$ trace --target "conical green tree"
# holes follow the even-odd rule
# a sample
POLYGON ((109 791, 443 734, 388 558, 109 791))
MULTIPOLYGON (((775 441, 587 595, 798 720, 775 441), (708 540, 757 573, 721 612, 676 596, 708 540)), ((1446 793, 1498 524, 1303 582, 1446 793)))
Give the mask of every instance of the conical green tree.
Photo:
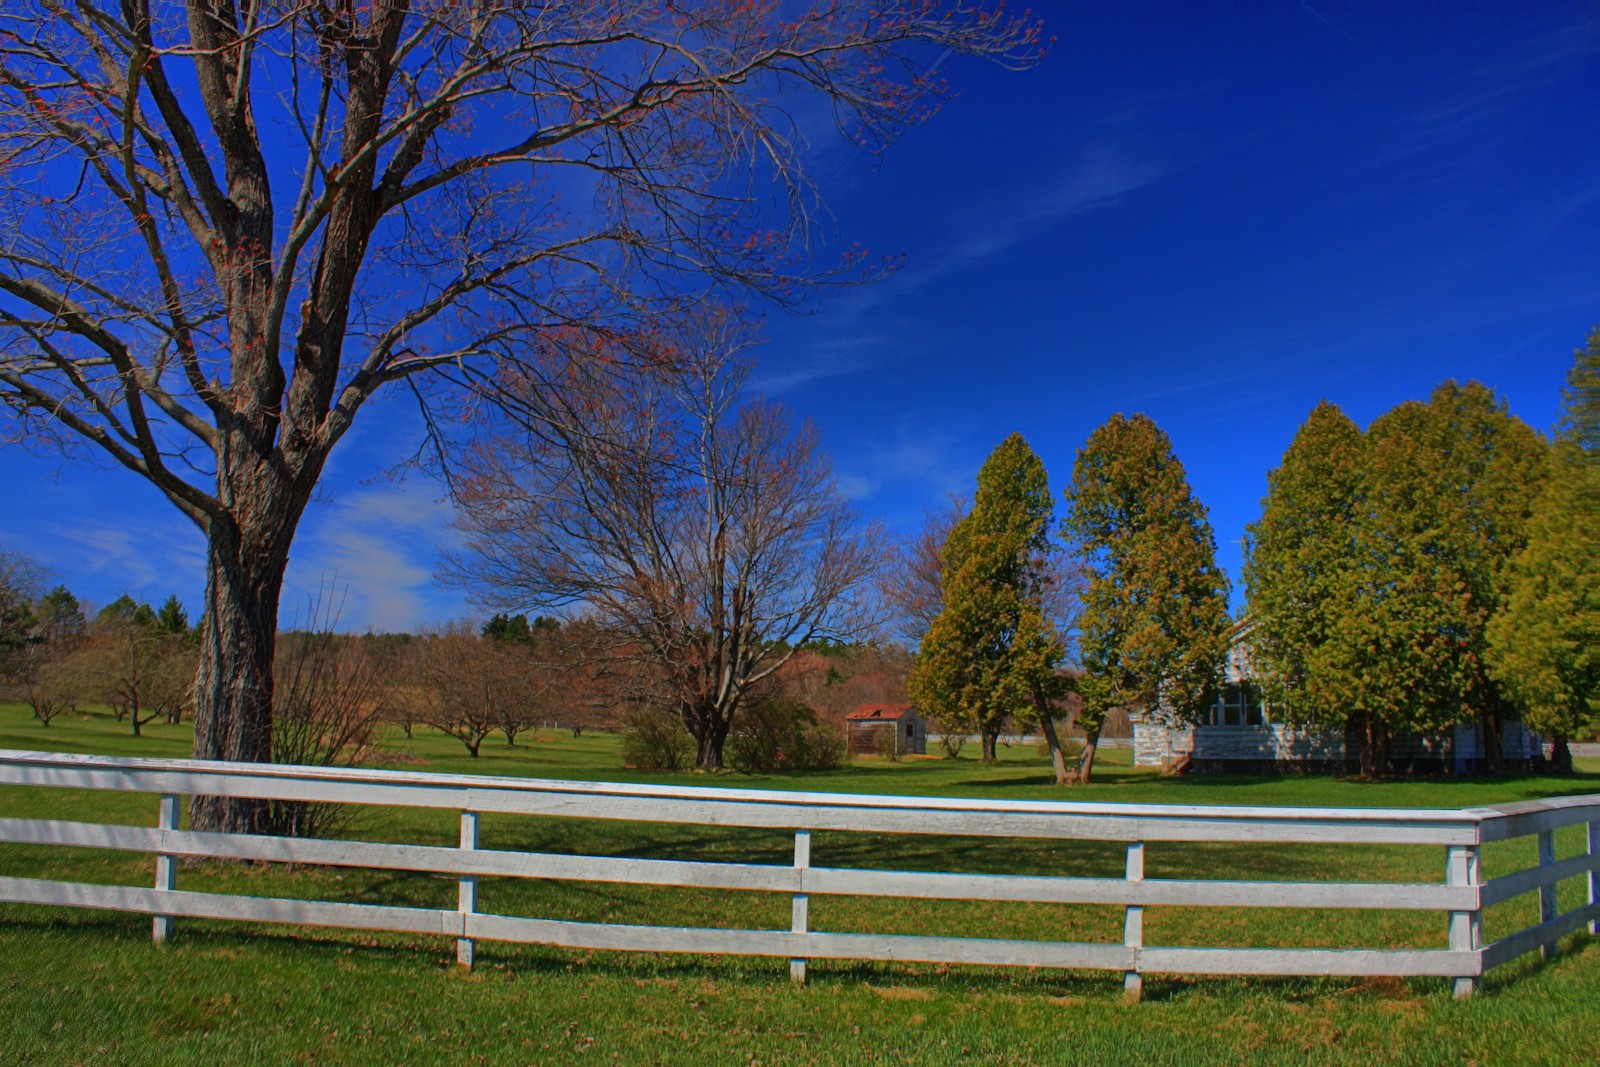
POLYGON ((1346 707, 1326 704, 1324 680, 1310 673, 1313 652, 1325 645, 1338 623, 1338 592, 1342 576, 1352 562, 1350 537, 1357 518, 1364 447, 1362 431, 1336 406, 1324 400, 1311 413, 1290 444, 1279 467, 1271 472, 1261 518, 1248 527, 1243 577, 1246 585, 1252 656, 1272 704, 1298 721, 1332 725, 1344 721, 1346 707))
POLYGON ((1118 706, 1173 720, 1194 720, 1214 696, 1227 648, 1226 579, 1215 563, 1215 540, 1203 506, 1193 496, 1167 435, 1146 415, 1116 415, 1094 432, 1078 454, 1062 534, 1082 559, 1089 577, 1080 624, 1080 648, 1085 675, 1079 683, 1085 741, 1075 778, 1089 782, 1101 728, 1109 711, 1118 706))
POLYGON ((1585 346, 1575 351, 1574 365, 1569 372, 1564 396, 1563 413, 1560 430, 1563 437, 1574 441, 1589 462, 1600 460, 1600 325, 1589 332, 1585 346))
POLYGON ((1585 348, 1577 350, 1565 393, 1557 443, 1552 453, 1551 475, 1529 518, 1526 544, 1509 565, 1505 603, 1486 629, 1490 672, 1516 704, 1531 727, 1554 738, 1557 768, 1568 773, 1572 768, 1568 739, 1600 731, 1600 330, 1591 331, 1585 348))
POLYGON ((1050 742, 1059 782, 1066 773, 1049 708, 1061 684, 1055 670, 1065 652, 1063 641, 1044 614, 1052 503, 1043 466, 1020 434, 1012 434, 996 448, 980 470, 973 510, 952 529, 941 556, 943 607, 923 640, 907 685, 911 696, 926 713, 938 717, 946 729, 977 731, 981 737, 984 761, 994 761, 996 741, 1008 716, 1038 716, 1050 742))
POLYGON ((1532 728, 1554 738, 1557 768, 1568 773, 1573 768, 1567 740, 1600 730, 1600 465, 1588 462, 1570 442, 1560 449, 1554 472, 1533 509, 1527 543, 1511 564, 1509 590, 1503 609, 1488 623, 1487 644, 1491 671, 1532 728))

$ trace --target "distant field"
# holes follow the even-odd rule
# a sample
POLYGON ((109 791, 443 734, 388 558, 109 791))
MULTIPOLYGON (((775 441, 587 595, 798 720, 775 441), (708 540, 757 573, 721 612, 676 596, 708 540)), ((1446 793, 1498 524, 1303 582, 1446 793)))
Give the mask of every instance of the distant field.
MULTIPOLYGON (((1457 1005, 1439 980, 1147 979, 1145 1004, 1122 1005, 1119 975, 813 962, 807 987, 791 988, 783 961, 585 953, 480 942, 478 971, 457 973, 449 940, 185 921, 168 947, 150 946, 148 918, 0 904, 0 1063, 147 1062, 564 1062, 578 1056, 618 1062, 919 1063, 972 1062, 1052 1063, 1104 1057, 1132 1063, 1556 1063, 1593 1062, 1600 1025, 1600 943, 1581 937, 1551 966, 1530 959, 1492 973, 1483 996, 1457 1005)), ((493 739, 475 761, 453 739, 420 731, 387 739, 392 764, 416 770, 829 791, 1177 803, 1450 807, 1600 790, 1600 760, 1580 760, 1578 776, 1363 783, 1319 778, 1162 777, 1129 767, 1127 750, 1105 752, 1095 786, 1064 791, 1049 785, 1048 762, 1032 749, 1005 748, 997 766, 966 758, 860 762, 842 771, 776 776, 649 775, 621 769, 617 738, 546 733, 510 748, 493 739)), ((787 896, 498 879, 483 883, 484 910, 579 920, 788 927, 787 896)), ((1120 908, 812 898, 812 928, 1120 941, 1120 908)), ((1147 944, 1443 944, 1444 916, 1165 908, 1146 912, 1147 944)), ((785 833, 484 816, 483 847, 787 863, 791 840, 785 833)), ((1121 849, 1092 843, 994 842, 816 834, 813 863, 930 869, 1121 875, 1121 849)), ((1149 846, 1150 876, 1439 879, 1442 849, 1375 848, 1332 854, 1316 846, 1149 846)), ((455 881, 427 876, 330 869, 211 865, 182 869, 181 888, 453 907, 455 881)), ((107 715, 64 717, 44 729, 22 709, 0 705, 0 748, 165 756, 188 755, 189 728, 152 725, 137 739, 107 715)), ((148 885, 153 861, 144 855, 0 845, 0 874, 148 885)), ((0 788, 0 815, 153 824, 153 796, 0 788)), ((353 813, 348 837, 452 844, 457 830, 451 813, 364 809, 353 813)), ((1524 897, 1487 913, 1488 937, 1527 921, 1534 902, 1524 897)), ((1486 850, 1489 876, 1527 841, 1486 850)), ((1576 832, 1561 838, 1561 855, 1582 847, 1576 832)))

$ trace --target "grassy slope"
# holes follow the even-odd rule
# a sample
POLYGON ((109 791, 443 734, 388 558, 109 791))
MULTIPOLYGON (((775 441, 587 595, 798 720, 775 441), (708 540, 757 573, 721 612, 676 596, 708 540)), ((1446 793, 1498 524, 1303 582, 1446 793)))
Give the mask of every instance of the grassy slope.
MULTIPOLYGON (((563 1062, 576 1056, 646 1062, 1058 1062, 1098 1053, 1133 1062, 1577 1062, 1593 1059, 1600 1026, 1600 944, 1585 938, 1553 966, 1527 960, 1492 974, 1485 996, 1455 1005, 1439 981, 1147 979, 1145 1004, 1121 1005, 1117 975, 816 962, 807 988, 791 988, 782 961, 571 953, 534 946, 481 944, 478 972, 458 974, 448 940, 184 921, 173 945, 150 946, 148 919, 112 914, 0 905, 0 1062, 212 1062, 249 1059, 351 1062, 563 1062)), ((1127 753, 1110 752, 1098 785, 1065 795, 1097 801, 1389 806, 1456 806, 1600 789, 1600 766, 1590 761, 1576 780, 1532 778, 1373 784, 1322 779, 1161 778, 1127 767, 1127 753)), ((787 927, 787 897, 491 879, 482 889, 485 909, 584 920, 787 927)), ((1146 919, 1147 944, 1442 944, 1443 916, 1152 908, 1146 919)), ((1119 909, 950 902, 910 903, 813 898, 812 927, 1120 941, 1119 909)), ((789 836, 766 832, 485 817, 484 846, 787 863, 789 836)), ((817 834, 814 863, 1119 875, 1121 850, 1103 845, 817 834)), ((1037 754, 1012 748, 997 767, 966 759, 861 764, 846 771, 781 777, 718 776, 715 785, 969 796, 1060 797, 1037 754)), ((1389 878, 1438 880, 1442 850, 1150 846, 1150 876, 1389 878)), ((451 739, 395 737, 395 764, 432 770, 709 784, 704 776, 637 775, 618 768, 614 737, 546 737, 512 751, 492 742, 475 762, 451 739)), ((350 871, 201 866, 181 872, 181 887, 453 907, 454 883, 445 878, 350 871)), ((188 728, 154 726, 139 740, 102 715, 60 719, 46 730, 14 708, 0 707, 0 747, 176 756, 188 752, 188 728)), ((0 874, 144 884, 152 873, 147 856, 0 845, 0 874)), ((153 822, 154 797, 0 788, 0 815, 153 822)), ((455 835, 450 813, 359 811, 349 836, 450 843, 455 835)), ((1527 922, 1535 905, 1525 897, 1486 916, 1489 938, 1527 922)), ((1492 849, 1484 860, 1489 876, 1531 857, 1531 843, 1492 849)), ((1563 908, 1582 899, 1581 883, 1563 884, 1563 908)), ((1561 835, 1561 856, 1583 847, 1577 833, 1561 835)))

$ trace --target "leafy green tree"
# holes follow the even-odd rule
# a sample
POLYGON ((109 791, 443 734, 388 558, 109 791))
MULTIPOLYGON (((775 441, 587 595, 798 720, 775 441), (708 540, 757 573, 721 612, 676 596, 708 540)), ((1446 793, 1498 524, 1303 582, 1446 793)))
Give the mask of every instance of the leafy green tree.
POLYGON ((24 650, 32 642, 37 622, 34 612, 34 604, 43 575, 42 569, 28 557, 0 548, 0 682, 10 677, 18 670, 24 650))
POLYGON ((1440 729, 1465 715, 1480 720, 1488 769, 1500 769, 1503 723, 1513 709, 1488 673, 1486 657, 1487 623, 1505 601, 1508 564, 1525 543, 1528 516, 1548 470, 1548 449, 1533 429, 1508 414, 1505 403, 1480 383, 1445 382, 1435 389, 1427 404, 1405 403, 1375 421, 1369 432, 1372 463, 1367 491, 1366 566, 1391 573, 1394 585, 1372 584, 1370 603, 1356 606, 1355 625, 1385 630, 1387 682, 1412 678, 1411 710, 1393 709, 1393 723, 1415 730, 1440 729))
POLYGON ((86 629, 86 621, 79 601, 65 586, 57 585, 40 599, 34 610, 37 642, 48 644, 70 643, 82 638, 86 629))
POLYGON ((1526 546, 1511 562, 1508 594, 1502 610, 1488 623, 1487 642, 1491 672, 1521 710, 1529 726, 1554 738, 1557 767, 1568 774, 1573 769, 1567 740, 1600 731, 1600 465, 1587 462, 1571 442, 1559 449, 1554 471, 1533 509, 1526 546))
POLYGON ((1317 673, 1317 651, 1325 647, 1341 623, 1339 594, 1343 577, 1352 563, 1351 537, 1360 507, 1360 483, 1364 460, 1364 438, 1359 428, 1336 406, 1324 400, 1311 413, 1286 450, 1281 466, 1270 472, 1262 516, 1248 527, 1243 577, 1246 585, 1252 656, 1272 702, 1298 720, 1332 725, 1344 721, 1345 706, 1328 703, 1326 680, 1317 673))
POLYGON ((1049 568, 1052 505, 1044 467, 1020 434, 1012 434, 996 448, 980 470, 973 509, 951 529, 941 556, 942 609, 932 621, 907 682, 911 697, 924 711, 939 718, 945 729, 979 732, 985 762, 994 761, 996 743, 1007 716, 1036 714, 1051 746, 1059 782, 1067 777, 1049 708, 1061 684, 1055 669, 1065 654, 1064 643, 1045 613, 1049 568))
POLYGON ((1600 731, 1600 330, 1590 332, 1585 348, 1578 349, 1568 379, 1549 481, 1532 507, 1526 544, 1509 565, 1505 604, 1488 625, 1488 650, 1491 673, 1521 709, 1528 725, 1553 737, 1558 769, 1569 773, 1572 766, 1568 740, 1600 731))
POLYGON ((1083 562, 1088 579, 1079 626, 1079 646, 1085 675, 1077 682, 1083 705, 1079 720, 1086 738, 1074 779, 1089 782, 1101 729, 1111 709, 1125 707, 1172 720, 1193 720, 1209 704, 1218 684, 1227 647, 1227 580, 1215 563, 1215 539, 1203 505, 1194 498, 1167 435, 1146 415, 1116 415, 1095 431, 1077 455, 1062 534, 1083 562))

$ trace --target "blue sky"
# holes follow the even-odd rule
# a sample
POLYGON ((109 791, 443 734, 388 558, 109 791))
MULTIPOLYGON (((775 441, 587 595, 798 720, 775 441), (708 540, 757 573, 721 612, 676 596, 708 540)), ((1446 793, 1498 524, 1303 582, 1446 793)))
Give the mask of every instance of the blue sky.
MULTIPOLYGON (((1315 402, 1329 398, 1362 424, 1447 378, 1481 380, 1505 396, 1513 413, 1543 430, 1553 422, 1570 355, 1600 316, 1600 11, 1594 4, 1282 4, 1045 6, 1054 48, 1037 70, 1010 72, 952 60, 947 74, 961 94, 877 161, 819 134, 810 161, 835 218, 819 237, 822 261, 853 242, 906 260, 893 278, 833 294, 809 316, 770 312, 755 384, 815 422, 860 513, 908 533, 949 493, 968 493, 986 453, 1010 432, 1021 431, 1043 459, 1059 495, 1078 447, 1110 413, 1145 411, 1168 432, 1216 529, 1221 564, 1236 579, 1243 527, 1257 515, 1268 473, 1315 402)), ((435 554, 454 537, 439 486, 382 475, 419 443, 416 415, 397 397, 374 407, 336 452, 292 554, 283 621, 287 626, 319 587, 340 590, 345 629, 401 630, 470 613, 459 595, 432 583, 435 554)), ((173 591, 195 611, 202 599, 202 541, 153 490, 122 471, 0 448, 0 545, 36 557, 81 596, 100 606, 125 591, 156 603, 173 591)))

